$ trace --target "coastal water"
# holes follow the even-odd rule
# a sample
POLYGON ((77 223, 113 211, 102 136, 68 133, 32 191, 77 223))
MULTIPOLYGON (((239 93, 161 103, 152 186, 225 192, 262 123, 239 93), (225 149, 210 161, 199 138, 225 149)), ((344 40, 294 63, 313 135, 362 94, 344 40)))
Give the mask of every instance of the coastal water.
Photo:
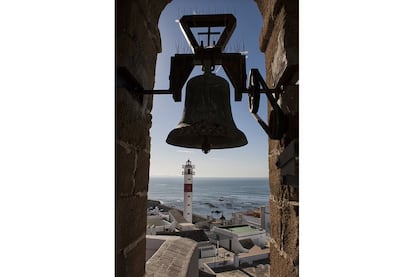
MULTIPOLYGON (((259 207, 268 205, 269 201, 269 185, 268 178, 226 178, 194 177, 193 182, 193 213, 204 216, 208 216, 220 217, 222 212, 227 219, 230 219, 233 212, 252 210, 259 207)), ((183 210, 183 177, 150 177, 148 198, 152 200, 158 200, 163 202, 163 204, 183 210)))

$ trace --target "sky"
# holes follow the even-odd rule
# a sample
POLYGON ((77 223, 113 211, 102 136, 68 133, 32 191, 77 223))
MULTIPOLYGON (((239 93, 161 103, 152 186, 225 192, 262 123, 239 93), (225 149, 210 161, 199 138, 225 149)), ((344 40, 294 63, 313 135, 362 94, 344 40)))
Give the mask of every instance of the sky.
MULTIPOLYGON (((234 90, 230 83, 230 99, 233 117, 237 127, 245 134, 248 141, 247 145, 242 147, 216 150, 212 149, 207 155, 200 150, 173 146, 165 142, 168 133, 176 127, 181 118, 185 99, 185 85, 182 91, 182 102, 174 102, 171 95, 154 95, 154 101, 152 113, 153 119, 151 132, 151 153, 150 176, 181 176, 181 165, 189 158, 197 166, 196 175, 207 177, 268 177, 268 137, 248 110, 247 95, 243 93, 243 99, 239 102, 234 102, 234 90)), ((210 1, 200 0, 175 0, 166 6, 160 17, 159 24, 162 43, 162 53, 158 54, 154 89, 169 89, 170 58, 176 54, 191 53, 177 20, 184 15, 230 13, 234 15, 237 21, 235 30, 228 43, 225 52, 242 52, 247 56, 246 63, 246 74, 248 75, 251 68, 257 68, 265 79, 265 62, 264 55, 259 49, 259 37, 263 21, 257 6, 253 0, 242 0, 237 2, 229 0, 214 0, 210 1)), ((267 102, 263 94, 261 98, 259 114, 263 119, 267 118, 267 102)), ((196 65, 190 77, 202 74, 200 67, 196 65)), ((215 74, 227 79, 223 69, 218 66, 215 74)), ((196 39, 201 38, 196 35, 196 39)))

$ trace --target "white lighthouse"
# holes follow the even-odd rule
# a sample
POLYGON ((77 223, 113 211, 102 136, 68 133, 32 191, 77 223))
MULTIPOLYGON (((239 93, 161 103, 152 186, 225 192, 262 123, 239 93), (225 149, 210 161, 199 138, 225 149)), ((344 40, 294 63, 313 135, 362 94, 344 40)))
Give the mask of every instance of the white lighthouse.
POLYGON ((191 177, 195 174, 194 170, 196 165, 192 165, 190 160, 189 160, 181 167, 184 169, 182 173, 184 176, 184 203, 183 216, 186 220, 187 222, 192 223, 192 193, 193 177, 191 177))

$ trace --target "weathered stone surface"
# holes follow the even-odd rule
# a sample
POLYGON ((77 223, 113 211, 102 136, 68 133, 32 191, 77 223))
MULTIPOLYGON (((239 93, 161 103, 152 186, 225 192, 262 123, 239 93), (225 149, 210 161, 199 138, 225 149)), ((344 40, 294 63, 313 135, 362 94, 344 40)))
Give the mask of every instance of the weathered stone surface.
POLYGON ((122 89, 117 91, 116 100, 117 107, 116 122, 117 126, 116 135, 116 249, 117 261, 116 268, 117 276, 142 276, 145 270, 145 240, 140 241, 143 235, 145 239, 146 214, 146 205, 148 181, 149 163, 149 130, 151 123, 148 108, 145 103, 140 103, 127 92, 122 89))
POLYGON ((146 149, 141 149, 122 141, 117 141, 116 151, 117 151, 116 159, 117 167, 119 167, 116 176, 116 193, 117 197, 138 196, 143 196, 148 189, 149 173, 146 169, 149 168, 149 161, 150 155, 146 149))
POLYGON ((194 273, 198 274, 198 264, 197 260, 198 256, 197 247, 197 243, 192 240, 185 238, 181 238, 174 240, 167 240, 151 258, 147 261, 146 268, 146 277, 168 277, 172 276, 181 277, 191 277, 195 276, 194 273))
POLYGON ((135 162, 135 153, 132 151, 128 151, 122 147, 117 143, 116 146, 116 165, 118 169, 116 173, 116 195, 118 199, 120 195, 131 194, 133 190, 132 179, 132 174, 134 170, 135 162))
MULTIPOLYGON (((272 86, 276 85, 286 68, 289 62, 286 55, 285 40, 285 34, 284 23, 286 14, 284 8, 282 7, 279 14, 276 17, 274 21, 274 31, 269 34, 269 38, 266 43, 266 49, 265 53, 266 59, 266 72, 271 73, 271 77, 270 81, 272 86)), ((261 41, 263 47, 264 41, 261 41)))
POLYGON ((136 196, 129 196, 131 197, 120 198, 117 204, 117 209, 116 213, 117 217, 116 222, 116 229, 118 235, 116 239, 118 246, 119 244, 118 250, 124 248, 131 243, 139 238, 143 234, 145 234, 146 228, 146 196, 142 197, 136 196))
POLYGON ((299 17, 298 5, 298 1, 286 0, 271 0, 267 1, 263 0, 256 0, 258 6, 263 16, 263 25, 259 41, 261 51, 266 53, 266 72, 272 74, 271 79, 267 79, 270 85, 275 85, 278 81, 287 67, 290 66, 299 64, 299 53, 298 48, 299 42, 299 38, 298 34, 299 30, 298 15, 299 17))
MULTIPOLYGON (((116 276, 143 276, 145 272, 145 253, 146 207, 149 173, 150 143, 149 131, 151 123, 152 96, 141 96, 132 94, 124 89, 117 89, 115 96, 116 108, 116 239, 116 276)), ((158 27, 158 18, 165 5, 172 0, 155 1, 147 0, 118 0, 116 4, 116 65, 126 67, 141 85, 145 89, 152 89, 154 84, 156 58, 161 49, 161 42, 158 27)))
POLYGON ((117 65, 121 65, 126 66, 137 79, 145 89, 150 89, 154 86, 155 65, 157 53, 161 52, 161 41, 158 26, 158 21, 160 14, 163 9, 171 0, 156 1, 144 0, 122 0, 117 2, 117 19, 116 42, 116 51, 117 65))
POLYGON ((295 210, 295 206, 289 203, 284 207, 282 216, 283 228, 282 245, 282 249, 287 255, 293 264, 294 260, 299 256, 298 242, 299 244, 299 232, 298 234, 299 226, 299 219, 297 210, 295 210))
MULTIPOLYGON (((278 158, 289 141, 298 137, 298 93, 287 92, 282 96, 281 107, 289 119, 289 129, 283 141, 269 140, 269 172, 271 227, 271 249, 270 253, 271 267, 271 276, 298 276, 299 238, 298 191, 282 185, 280 171, 275 165, 278 158)), ((260 37, 260 49, 265 52, 266 62, 266 79, 269 87, 273 87, 277 84, 287 68, 291 68, 299 63, 298 46, 298 1, 286 0, 255 0, 263 16, 263 25, 260 37)))
POLYGON ((294 1, 290 0, 284 0, 284 7, 286 15, 285 18, 285 25, 284 27, 285 31, 284 44, 285 46, 287 59, 290 65, 299 64, 299 1, 295 0, 294 1))
POLYGON ((281 100, 282 104, 281 107, 284 113, 289 114, 295 114, 299 113, 299 87, 297 86, 287 86, 285 90, 281 95, 281 100))
POLYGON ((271 245, 270 250, 270 254, 272 258, 271 263, 270 272, 270 276, 273 277, 284 277, 299 276, 298 268, 293 266, 292 266, 291 262, 283 256, 277 248, 273 245, 271 245))
POLYGON ((280 30, 283 26, 284 13, 281 13, 281 9, 283 5, 283 0, 271 0, 269 1, 260 1, 260 5, 258 2, 259 9, 261 12, 264 19, 259 41, 260 43, 260 48, 262 52, 266 51, 270 37, 274 30, 275 29, 280 30), (277 17, 281 17, 278 20, 277 17), (274 26, 277 25, 277 27, 274 26))
POLYGON ((116 276, 135 276, 139 277, 144 276, 145 272, 145 268, 143 264, 145 265, 145 235, 144 239, 140 242, 125 255, 121 252, 116 253, 116 276), (141 250, 144 249, 144 251, 141 250))
POLYGON ((277 221, 280 219, 280 211, 278 203, 278 201, 274 200, 274 196, 271 196, 269 201, 269 205, 271 213, 270 229, 271 235, 271 240, 275 242, 278 245, 280 245, 281 221, 277 221))
POLYGON ((141 103, 128 92, 123 89, 118 89, 116 97, 116 139, 123 141, 136 147, 142 149, 146 149, 148 145, 149 135, 149 129, 151 125, 152 115, 151 117, 149 103, 144 101, 141 103))
POLYGON ((295 208, 297 204, 294 204, 284 199, 279 201, 271 200, 269 205, 274 213, 274 221, 271 221, 271 226, 272 238, 280 251, 285 255, 286 254, 291 260, 293 263, 294 258, 298 253, 298 230, 299 226, 298 215, 298 209, 295 208))

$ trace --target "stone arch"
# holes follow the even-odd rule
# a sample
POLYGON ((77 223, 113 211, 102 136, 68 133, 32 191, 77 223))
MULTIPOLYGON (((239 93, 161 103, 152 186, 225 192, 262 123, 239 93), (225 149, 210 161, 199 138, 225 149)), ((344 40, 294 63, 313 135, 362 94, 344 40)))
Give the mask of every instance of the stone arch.
MULTIPOLYGON (((146 208, 149 174, 150 142, 149 130, 151 125, 152 96, 143 96, 131 94, 126 89, 117 89, 115 94, 116 132, 115 145, 116 149, 115 190, 115 240, 116 276, 145 276, 145 258, 146 208)), ((144 89, 152 89, 154 85, 155 68, 157 53, 161 52, 161 41, 158 26, 158 20, 163 10, 171 0, 117 0, 116 5, 116 66, 126 66, 144 89)), ((296 83, 298 79, 298 0, 254 0, 264 20, 259 43, 261 51, 265 53, 266 67, 266 81, 270 87, 284 79, 286 83, 296 83)), ((271 226, 271 276, 298 276, 298 200, 297 189, 281 185, 281 174, 275 163, 283 149, 279 141, 269 140, 269 167, 271 226)), ((298 93, 296 89, 289 93, 285 93, 282 99, 282 108, 289 113, 290 125, 288 136, 290 140, 298 137, 298 111, 297 107, 298 93)))

